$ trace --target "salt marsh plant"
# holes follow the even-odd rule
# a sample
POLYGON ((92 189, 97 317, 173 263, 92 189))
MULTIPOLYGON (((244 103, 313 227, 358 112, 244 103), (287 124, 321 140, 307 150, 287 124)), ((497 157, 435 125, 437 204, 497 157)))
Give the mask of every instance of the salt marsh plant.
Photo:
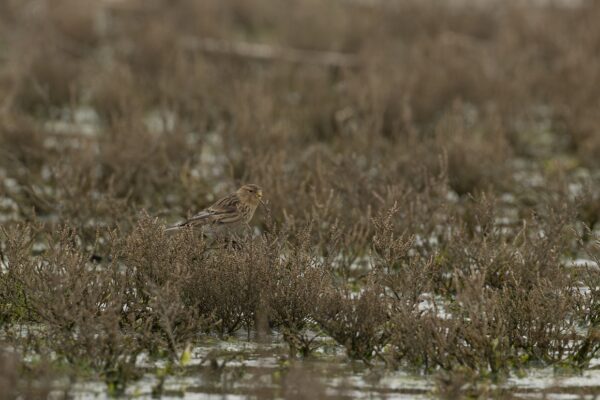
MULTIPOLYGON (((533 364, 586 368, 599 351, 598 269, 569 262, 574 258, 593 259, 599 230, 598 113, 598 2, 590 0, 571 7, 508 1, 474 7, 436 2, 291 1, 283 5, 275 0, 115 2, 59 0, 46 7, 18 1, 0 1, 0 323, 2 347, 15 349, 16 357, 2 351, 0 379, 27 398, 28 381, 15 379, 12 366, 27 368, 30 357, 42 357, 48 377, 64 368, 100 376, 118 393, 145 371, 142 360, 166 360, 172 373, 187 350, 208 337, 228 338, 237 335, 262 342, 283 338, 294 358, 314 356, 316 348, 334 343, 348 356, 376 368, 408 368, 440 375, 440 394, 452 395, 460 381, 505 375, 533 364), (163 227, 207 206, 247 181, 263 186, 266 205, 235 244, 214 242, 187 228, 167 235, 163 227)), ((302 381, 304 373, 292 371, 286 379, 302 381)))

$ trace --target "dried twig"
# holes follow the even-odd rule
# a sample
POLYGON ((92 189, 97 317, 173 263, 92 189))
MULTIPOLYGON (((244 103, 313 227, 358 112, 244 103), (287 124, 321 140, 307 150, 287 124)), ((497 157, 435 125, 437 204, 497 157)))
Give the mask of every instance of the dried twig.
POLYGON ((240 42, 238 41, 234 42, 209 38, 199 38, 189 37, 182 40, 182 47, 195 51, 200 51, 208 53, 214 53, 261 60, 265 60, 282 61, 294 63, 311 64, 328 67, 353 68, 361 66, 356 55, 336 52, 303 50, 258 43, 240 42))

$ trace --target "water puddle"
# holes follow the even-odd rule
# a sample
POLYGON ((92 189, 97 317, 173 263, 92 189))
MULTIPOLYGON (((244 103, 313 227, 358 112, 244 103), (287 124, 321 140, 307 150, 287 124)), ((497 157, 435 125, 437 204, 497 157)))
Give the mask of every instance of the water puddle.
MULTIPOLYGON (((388 371, 381 367, 368 368, 361 363, 349 361, 340 347, 334 346, 305 359, 290 359, 285 345, 279 341, 269 344, 261 344, 238 339, 225 341, 209 340, 192 350, 190 361, 184 367, 175 367, 169 375, 161 377, 166 363, 154 363, 147 359, 141 359, 140 364, 146 371, 141 379, 129 385, 123 398, 148 398, 159 393, 162 399, 229 399, 264 398, 282 399, 297 396, 301 398, 315 398, 424 399, 435 398, 435 381, 433 376, 401 371, 388 371)), ((562 373, 550 368, 532 368, 523 376, 512 376, 504 382, 491 387, 504 393, 509 392, 512 398, 577 399, 590 399, 600 392, 600 369, 593 367, 600 365, 600 360, 595 360, 591 368, 579 374, 574 372, 562 373)), ((75 399, 108 399, 107 385, 100 381, 83 381, 72 386, 69 395, 75 399)))

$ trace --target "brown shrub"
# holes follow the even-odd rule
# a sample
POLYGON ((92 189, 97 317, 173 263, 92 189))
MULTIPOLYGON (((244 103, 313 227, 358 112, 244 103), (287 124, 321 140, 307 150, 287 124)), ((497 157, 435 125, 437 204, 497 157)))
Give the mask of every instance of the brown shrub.
POLYGON ((592 249, 598 217, 597 146, 598 5, 592 0, 570 8, 509 2, 474 7, 428 1, 389 2, 237 1, 103 3, 63 0, 34 9, 21 2, 0 2, 0 178, 0 201, 19 210, 3 224, 0 319, 6 332, 18 324, 41 323, 48 329, 24 342, 9 334, 10 341, 35 354, 43 343, 73 365, 86 365, 120 387, 140 372, 134 361, 141 352, 172 360, 201 334, 231 335, 243 328, 263 339, 271 327, 282 333, 292 352, 307 354, 316 346, 315 337, 327 333, 353 357, 373 364, 376 356, 395 366, 454 369, 449 377, 468 382, 475 372, 501 374, 530 360, 584 367, 598 351, 598 273, 567 268, 565 261, 592 249), (241 182, 262 184, 269 207, 257 216, 260 234, 241 237, 234 243, 208 243, 190 230, 167 236, 160 222, 139 214, 140 208, 170 220, 197 211, 241 182), (77 120, 83 106, 93 121, 92 134, 77 120))
POLYGON ((265 290, 265 301, 268 308, 268 316, 272 323, 282 334, 284 339, 290 347, 290 352, 293 357, 298 350, 305 357, 318 345, 314 342, 319 336, 319 327, 315 324, 313 317, 317 312, 320 299, 327 287, 331 285, 329 272, 325 264, 311 248, 310 232, 311 228, 307 227, 296 235, 299 243, 284 247, 283 237, 279 237, 277 243, 281 243, 274 254, 280 254, 279 260, 275 260, 269 267, 265 290))
POLYGON ((3 390, 0 394, 0 400, 11 400, 19 398, 36 399, 47 399, 51 394, 57 398, 67 398, 53 390, 52 381, 55 377, 54 372, 49 368, 46 360, 42 360, 36 365, 32 366, 26 365, 19 355, 1 348, 0 351, 0 386, 3 390))
POLYGON ((349 358, 361 360, 369 364, 374 357, 381 352, 387 342, 388 334, 384 326, 388 320, 387 308, 384 300, 384 292, 382 287, 373 282, 368 282, 359 293, 354 293, 346 287, 331 287, 322 294, 315 318, 325 333, 331 337, 338 343, 346 348, 349 358))

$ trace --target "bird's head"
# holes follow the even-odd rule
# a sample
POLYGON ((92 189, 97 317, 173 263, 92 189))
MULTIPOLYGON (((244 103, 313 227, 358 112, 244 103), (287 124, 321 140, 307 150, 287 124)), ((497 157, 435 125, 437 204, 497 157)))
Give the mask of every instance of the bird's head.
POLYGON ((263 194, 262 189, 260 186, 253 184, 247 184, 242 186, 237 190, 237 194, 242 201, 257 206, 261 202, 263 194))

